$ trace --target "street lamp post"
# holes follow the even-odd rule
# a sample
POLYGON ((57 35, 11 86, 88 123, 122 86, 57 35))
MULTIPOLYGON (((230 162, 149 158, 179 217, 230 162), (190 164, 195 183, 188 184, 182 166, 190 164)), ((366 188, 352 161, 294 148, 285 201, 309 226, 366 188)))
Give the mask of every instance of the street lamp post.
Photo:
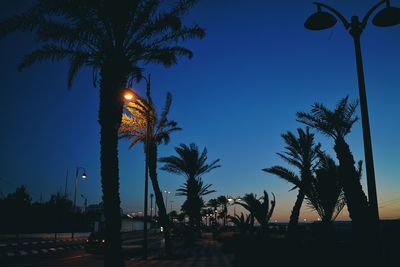
POLYGON ((360 103, 362 122, 364 146, 369 202, 374 220, 379 221, 379 217, 374 167, 371 137, 370 130, 365 83, 361 49, 360 37, 367 24, 368 21, 373 12, 381 5, 386 4, 386 7, 382 10, 374 17, 373 22, 374 25, 382 27, 392 26, 400 23, 400 8, 390 7, 390 0, 384 0, 379 2, 369 10, 361 21, 359 20, 358 16, 351 16, 351 22, 348 22, 343 15, 333 8, 325 4, 317 2, 313 3, 317 6, 317 12, 311 15, 306 21, 304 25, 307 29, 314 30, 321 30, 329 28, 335 25, 337 21, 335 17, 331 14, 332 12, 343 23, 344 27, 348 30, 354 41, 359 89, 360 103), (328 9, 331 13, 322 11, 322 8, 328 9))
POLYGON ((372 21, 375 26, 384 27, 392 26, 400 24, 400 8, 391 7, 389 0, 382 0, 373 6, 360 21, 358 16, 352 16, 349 23, 344 16, 335 9, 323 3, 313 2, 317 7, 317 12, 311 15, 306 21, 304 27, 310 30, 322 30, 332 27, 336 24, 337 20, 335 16, 343 23, 344 27, 348 30, 354 41, 356 60, 358 79, 360 103, 362 123, 365 159, 369 202, 372 215, 375 222, 377 236, 379 237, 379 216, 375 176, 372 146, 368 112, 364 73, 362 59, 360 36, 365 28, 370 17, 375 10, 382 5, 386 4, 385 8, 378 12, 372 21), (323 7, 330 12, 321 11, 323 7))
MULTIPOLYGON (((146 127, 144 148, 145 152, 145 176, 144 199, 144 213, 143 222, 144 226, 143 237, 143 259, 147 259, 148 237, 147 221, 148 211, 148 178, 149 174, 148 165, 149 157, 148 159, 149 151, 149 142, 150 136, 151 126, 148 122, 150 121, 149 114, 146 114, 146 127)), ((124 94, 125 101, 131 102, 135 101, 138 97, 136 93, 131 90, 126 90, 124 94)), ((151 76, 150 73, 146 79, 146 77, 142 77, 146 82, 146 93, 149 98, 151 84, 150 83, 151 76)))
POLYGON ((74 203, 73 208, 74 206, 73 223, 71 236, 72 240, 74 238, 75 226, 75 219, 77 210, 76 203, 77 186, 78 180, 79 171, 83 170, 82 171, 81 179, 86 179, 87 177, 85 168, 81 167, 77 167, 74 181, 74 203))
POLYGON ((168 202, 168 195, 172 192, 164 190, 165 196, 165 208, 167 212, 168 202))
POLYGON ((82 193, 81 196, 84 200, 84 211, 86 214, 87 204, 87 199, 82 193))
MULTIPOLYGON (((150 126, 149 122, 150 120, 149 116, 146 112, 146 131, 145 136, 146 134, 145 143, 145 158, 146 156, 145 163, 145 182, 144 203, 144 234, 143 247, 144 253, 142 258, 147 259, 148 237, 147 221, 148 209, 148 184, 149 168, 148 164, 149 158, 149 150, 150 126)), ((146 83, 146 92, 149 98, 150 90, 150 82, 151 76, 149 73, 148 78, 144 77, 143 78, 145 79, 146 83)))

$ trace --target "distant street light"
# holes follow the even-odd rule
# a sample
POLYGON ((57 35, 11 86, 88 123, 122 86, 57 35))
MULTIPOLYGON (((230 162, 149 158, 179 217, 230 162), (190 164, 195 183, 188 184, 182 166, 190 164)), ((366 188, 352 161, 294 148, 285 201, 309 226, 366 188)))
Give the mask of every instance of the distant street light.
POLYGON ((82 171, 81 179, 86 179, 87 177, 85 168, 81 167, 77 167, 76 169, 76 173, 74 181, 74 201, 73 210, 74 208, 73 221, 71 237, 72 239, 74 238, 75 224, 75 219, 77 210, 76 203, 77 186, 78 180, 79 171, 83 170, 82 171))

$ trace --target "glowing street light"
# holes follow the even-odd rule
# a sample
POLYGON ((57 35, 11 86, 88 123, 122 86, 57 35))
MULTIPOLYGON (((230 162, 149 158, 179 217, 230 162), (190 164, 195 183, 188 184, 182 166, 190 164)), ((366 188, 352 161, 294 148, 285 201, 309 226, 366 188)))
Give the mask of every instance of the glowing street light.
MULTIPOLYGON (((77 211, 76 206, 76 201, 77 187, 79 172, 82 171, 81 179, 85 179, 87 178, 86 171, 84 167, 77 167, 76 169, 76 173, 74 181, 74 206, 73 204, 74 209, 74 213, 77 211)), ((75 224, 76 223, 73 223, 71 236, 72 240, 74 238, 75 224)), ((74 214, 74 215, 75 218, 75 214, 74 214)))
POLYGON ((124 90, 123 94, 123 98, 127 101, 131 101, 135 98, 136 94, 132 89, 128 89, 128 88, 124 90))

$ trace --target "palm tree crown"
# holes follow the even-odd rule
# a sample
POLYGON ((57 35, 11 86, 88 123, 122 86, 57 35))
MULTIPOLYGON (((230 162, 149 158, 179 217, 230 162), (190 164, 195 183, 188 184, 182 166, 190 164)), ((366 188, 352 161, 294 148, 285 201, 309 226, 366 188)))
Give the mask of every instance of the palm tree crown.
POLYGON ((20 69, 30 66, 34 63, 48 60, 53 61, 68 59, 70 63, 68 74, 68 86, 70 87, 75 76, 80 69, 85 66, 91 66, 95 74, 111 61, 118 62, 125 75, 137 79, 141 78, 143 69, 137 64, 160 63, 167 66, 177 63, 178 56, 193 57, 191 51, 177 44, 180 40, 195 38, 203 38, 205 34, 204 30, 197 25, 188 27, 183 25, 182 17, 193 5, 197 1, 193 0, 177 1, 167 12, 160 12, 160 0, 121 0, 117 2, 110 0, 38 0, 36 4, 24 13, 5 20, 0 23, 0 36, 4 36, 16 31, 33 31, 41 46, 25 56, 19 65, 20 69))
POLYGON ((197 146, 192 142, 188 147, 186 144, 182 144, 174 149, 177 152, 178 156, 173 156, 160 158, 160 162, 165 163, 165 165, 161 167, 161 169, 169 172, 185 176, 188 180, 189 178, 195 179, 200 177, 204 174, 209 172, 214 169, 220 167, 220 165, 218 165, 219 159, 215 160, 208 164, 206 163, 207 159, 207 150, 208 149, 204 148, 201 154, 197 146))
POLYGON ((260 224, 265 231, 267 225, 269 221, 272 216, 276 203, 275 196, 272 192, 273 198, 270 202, 268 194, 264 189, 264 197, 258 198, 254 193, 247 194, 236 202, 250 212, 250 215, 254 217, 260 224))
POLYGON ((316 103, 312 105, 311 113, 297 112, 298 121, 310 126, 335 139, 342 137, 342 138, 348 134, 349 134, 353 125, 358 119, 358 117, 354 115, 358 105, 358 101, 349 102, 349 97, 347 96, 339 101, 334 110, 330 110, 321 103, 316 103))
POLYGON ((172 101, 172 95, 168 91, 166 98, 164 109, 160 115, 157 114, 157 109, 152 100, 150 93, 150 89, 148 86, 147 93, 147 100, 137 96, 136 97, 135 101, 128 102, 125 108, 126 113, 122 114, 122 122, 119 131, 120 138, 126 139, 130 139, 129 148, 140 142, 145 142, 147 137, 149 142, 154 142, 157 144, 168 144, 170 140, 170 134, 176 131, 180 131, 181 127, 177 127, 177 121, 167 119, 172 101))
POLYGON ((306 197, 307 205, 312 209, 316 211, 322 220, 323 223, 330 224, 339 214, 345 205, 345 199, 342 184, 338 167, 335 162, 330 156, 323 152, 319 152, 319 163, 312 180, 306 197))

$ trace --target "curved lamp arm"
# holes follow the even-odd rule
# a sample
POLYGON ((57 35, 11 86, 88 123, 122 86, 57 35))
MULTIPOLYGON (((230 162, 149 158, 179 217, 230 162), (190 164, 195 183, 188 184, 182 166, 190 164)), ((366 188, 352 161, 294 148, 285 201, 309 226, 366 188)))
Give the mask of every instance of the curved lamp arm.
POLYGON ((387 5, 390 5, 389 0, 383 0, 381 1, 375 5, 367 12, 362 21, 361 25, 363 29, 364 29, 367 23, 369 18, 374 11, 381 5, 385 3, 387 3, 387 5))
MULTIPOLYGON (((344 16, 335 9, 325 4, 319 2, 315 2, 312 4, 323 7, 327 9, 336 15, 342 22, 345 28, 348 29, 350 27, 350 23, 346 20, 344 16)), ((387 0, 383 0, 385 1, 387 0)))

